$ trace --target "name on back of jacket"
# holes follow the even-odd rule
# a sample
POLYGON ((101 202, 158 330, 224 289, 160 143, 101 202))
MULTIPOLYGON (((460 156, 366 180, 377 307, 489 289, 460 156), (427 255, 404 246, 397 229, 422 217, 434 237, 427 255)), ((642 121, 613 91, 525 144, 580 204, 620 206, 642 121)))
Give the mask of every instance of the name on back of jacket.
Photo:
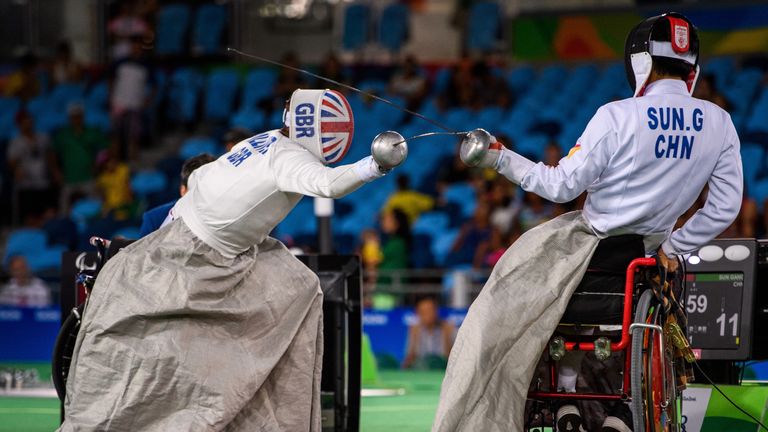
POLYGON ((688 112, 682 107, 649 107, 647 111, 649 129, 662 132, 656 137, 654 151, 657 159, 665 158, 690 159, 695 143, 696 132, 700 132, 703 128, 704 119, 702 110, 698 108, 688 112))

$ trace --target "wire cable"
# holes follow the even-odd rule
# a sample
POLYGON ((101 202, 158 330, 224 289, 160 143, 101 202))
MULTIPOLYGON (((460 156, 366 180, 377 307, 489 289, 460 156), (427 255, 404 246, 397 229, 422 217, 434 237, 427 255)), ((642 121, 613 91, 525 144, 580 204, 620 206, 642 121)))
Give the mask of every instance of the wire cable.
POLYGON ((742 408, 738 405, 723 392, 707 375, 702 369, 699 365, 697 361, 693 363, 701 374, 728 402, 741 412, 746 415, 754 421, 763 429, 768 432, 768 427, 755 417, 742 408))
POLYGON ((245 53, 235 48, 227 47, 227 51, 235 53, 241 56, 253 59, 302 73, 330 83, 356 92, 362 94, 389 105, 399 110, 417 117, 435 126, 448 132, 456 133, 457 131, 439 122, 419 113, 408 109, 389 100, 368 92, 362 90, 352 86, 314 73, 306 70, 288 65, 269 59, 252 54, 245 53))

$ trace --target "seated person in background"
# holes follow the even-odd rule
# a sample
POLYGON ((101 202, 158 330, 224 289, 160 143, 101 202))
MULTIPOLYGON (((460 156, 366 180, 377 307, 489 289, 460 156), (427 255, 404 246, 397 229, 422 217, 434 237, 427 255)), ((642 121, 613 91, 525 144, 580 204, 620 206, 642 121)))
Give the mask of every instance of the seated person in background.
POLYGON ((434 199, 430 196, 414 190, 410 189, 409 178, 407 175, 399 175, 397 178, 397 191, 392 194, 385 205, 384 211, 388 211, 398 209, 405 213, 408 219, 410 225, 418 218, 421 213, 431 210, 435 205, 434 199))
POLYGON ((30 307, 46 307, 51 305, 51 294, 49 289, 41 279, 33 275, 29 268, 25 257, 21 256, 14 256, 9 259, 9 266, 10 279, 7 284, 0 291, 0 305, 6 305, 30 307))
POLYGON ((465 265, 471 265, 475 268, 482 268, 485 255, 485 248, 481 247, 490 239, 491 235, 490 210, 488 203, 479 201, 472 219, 464 223, 457 236, 446 259, 445 266, 450 267, 465 265))
POLYGON ((430 297, 425 297, 417 302, 415 310, 418 319, 418 323, 410 326, 408 335, 406 356, 403 362, 403 368, 431 369, 445 367, 453 342, 455 334, 455 328, 450 322, 440 319, 438 315, 438 305, 435 299, 430 297))
MULTIPOLYGON (((176 203, 176 200, 167 203, 149 210, 144 213, 142 219, 142 224, 140 230, 140 236, 143 237, 155 231, 161 227, 168 216, 170 211, 176 203)), ((215 160, 215 158, 206 152, 197 156, 187 159, 182 166, 181 175, 181 182, 179 192, 181 198, 185 195, 187 191, 189 177, 194 170, 206 164, 215 160)))
POLYGON ((253 136, 251 132, 245 129, 241 128, 233 128, 226 133, 223 138, 225 150, 227 152, 231 151, 234 146, 240 142, 253 136))
POLYGON ((130 218, 135 209, 133 207, 133 196, 130 184, 130 168, 127 163, 120 159, 117 147, 111 147, 102 160, 97 162, 98 169, 99 173, 96 179, 96 183, 103 200, 103 211, 106 215, 111 213, 115 220, 124 220, 130 218))

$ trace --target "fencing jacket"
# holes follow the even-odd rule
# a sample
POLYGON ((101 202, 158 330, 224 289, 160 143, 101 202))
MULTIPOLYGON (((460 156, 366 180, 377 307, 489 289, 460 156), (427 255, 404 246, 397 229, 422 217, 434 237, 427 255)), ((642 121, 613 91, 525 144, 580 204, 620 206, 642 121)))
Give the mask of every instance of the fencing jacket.
POLYGON ((364 184, 382 175, 372 158, 364 158, 356 163, 332 168, 326 166, 307 150, 275 130, 252 137, 239 143, 229 152, 218 159, 195 170, 189 178, 189 191, 176 203, 169 216, 171 220, 180 217, 193 233, 204 242, 226 256, 231 257, 261 243, 272 230, 305 195, 316 197, 338 198, 355 190, 364 184))
POLYGON ((729 114, 712 103, 689 96, 685 83, 681 80, 664 79, 651 83, 642 97, 624 99, 604 105, 596 113, 575 145, 556 167, 533 162, 509 150, 503 150, 499 163, 499 172, 526 190, 556 202, 566 202, 574 199, 584 191, 588 192, 583 214, 599 237, 633 233, 656 239, 646 246, 657 248, 660 242, 666 254, 682 254, 698 249, 726 229, 737 217, 742 201, 743 181, 739 139, 729 114), (706 184, 710 187, 705 205, 679 229, 672 232, 675 222, 694 202, 706 184))

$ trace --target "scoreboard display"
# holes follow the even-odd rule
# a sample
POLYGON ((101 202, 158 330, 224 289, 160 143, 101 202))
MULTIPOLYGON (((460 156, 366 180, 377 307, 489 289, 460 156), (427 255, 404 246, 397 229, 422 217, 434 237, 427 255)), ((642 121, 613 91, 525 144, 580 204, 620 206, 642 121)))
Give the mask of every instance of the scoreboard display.
POLYGON ((757 242, 752 239, 723 239, 714 241, 686 257, 686 289, 684 299, 681 299, 688 314, 687 335, 697 358, 707 360, 746 360, 750 358, 752 350, 752 329, 757 261, 757 242))

